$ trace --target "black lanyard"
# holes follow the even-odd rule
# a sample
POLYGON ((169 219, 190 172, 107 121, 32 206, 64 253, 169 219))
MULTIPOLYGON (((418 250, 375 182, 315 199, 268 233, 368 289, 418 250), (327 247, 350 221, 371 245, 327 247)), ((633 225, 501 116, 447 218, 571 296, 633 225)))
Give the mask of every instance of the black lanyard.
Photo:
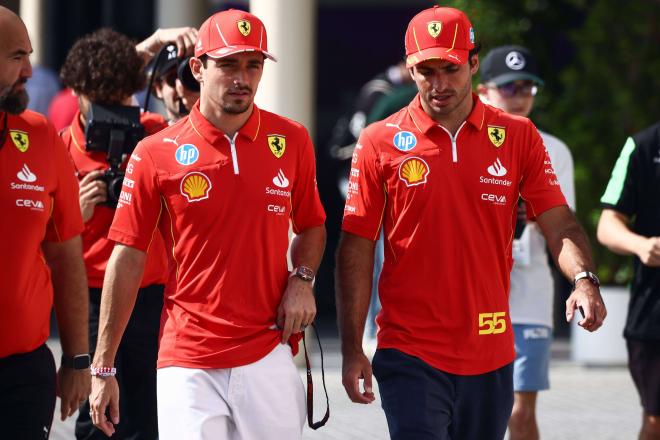
POLYGON ((304 332, 302 338, 306 363, 307 373, 307 408, 308 424, 310 428, 316 430, 325 425, 329 418, 329 400, 325 380, 324 371, 323 352, 320 340, 316 326, 312 322, 311 326, 313 329, 318 343, 321 356, 321 369, 322 381, 326 399, 326 411, 324 416, 320 421, 316 422, 313 421, 313 384, 311 370, 311 364, 308 355, 305 342, 305 337, 304 332))

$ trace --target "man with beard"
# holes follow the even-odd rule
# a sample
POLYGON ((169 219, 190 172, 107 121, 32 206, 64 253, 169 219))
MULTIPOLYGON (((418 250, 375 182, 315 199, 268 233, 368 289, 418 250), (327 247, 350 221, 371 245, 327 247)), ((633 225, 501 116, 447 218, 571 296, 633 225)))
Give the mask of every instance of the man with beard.
POLYGON ((154 80, 152 93, 163 102, 167 115, 168 123, 173 124, 185 116, 188 115, 193 106, 199 98, 199 85, 192 75, 189 63, 189 58, 180 59, 177 55, 177 47, 173 44, 167 45, 160 61, 154 59, 146 69, 153 75, 154 80))
POLYGON ((235 9, 214 14, 201 26, 190 67, 200 86, 200 98, 189 115, 178 123, 139 143, 126 168, 134 185, 124 187, 128 202, 117 211, 108 237, 116 242, 104 280, 98 343, 92 368, 95 375, 90 398, 93 422, 109 436, 120 417, 118 409, 120 398, 114 370, 115 353, 135 299, 148 248, 157 229, 162 233, 168 250, 170 277, 166 285, 158 361, 158 421, 161 440, 189 438, 206 439, 301 439, 305 410, 304 390, 293 360, 304 327, 312 322, 317 311, 311 285, 325 246, 324 212, 316 189, 314 148, 308 132, 298 123, 260 109, 253 103, 266 58, 275 59, 267 50, 267 36, 263 23, 255 16, 235 9), (287 268, 288 231, 291 223, 296 236, 291 244, 292 273, 287 268))
POLYGON ((579 324, 590 332, 601 326, 606 312, 599 292, 586 237, 566 203, 539 134, 531 122, 482 103, 471 91, 472 77, 480 68, 474 31, 466 15, 457 9, 436 6, 418 13, 410 22, 405 36, 406 62, 419 93, 407 107, 363 130, 355 150, 337 260, 337 305, 343 357, 343 384, 352 402, 373 403, 371 364, 360 346, 370 295, 375 240, 382 228, 385 241, 385 258, 378 289, 383 311, 378 316, 378 347, 372 363, 392 439, 503 439, 512 406, 512 363, 515 357, 508 298, 518 194, 526 201, 563 273, 575 282, 575 290, 567 302, 566 317, 570 321, 578 307, 585 313, 579 324))
POLYGON ((83 227, 78 202, 78 186, 64 147, 54 128, 44 116, 26 109, 28 101, 25 84, 31 73, 29 55, 32 50, 26 27, 17 15, 6 8, 0 6, 0 212, 0 232, 3 237, 3 251, 0 255, 0 421, 3 438, 47 439, 51 426, 57 393, 61 398, 61 420, 74 413, 86 398, 90 390, 87 318, 86 284, 80 235, 83 227), (63 353, 61 369, 56 374, 54 358, 45 343, 49 334, 50 311, 54 303, 63 353))

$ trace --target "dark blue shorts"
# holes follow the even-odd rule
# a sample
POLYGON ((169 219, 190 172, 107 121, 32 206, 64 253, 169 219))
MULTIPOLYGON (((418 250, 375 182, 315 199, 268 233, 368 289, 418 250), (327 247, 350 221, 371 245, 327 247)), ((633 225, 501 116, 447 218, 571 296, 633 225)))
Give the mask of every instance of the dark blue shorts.
POLYGON ((500 440, 504 437, 513 404, 513 363, 491 372, 479 375, 463 376, 447 373, 432 367, 418 358, 406 354, 394 349, 378 349, 372 361, 374 374, 378 382, 382 404, 387 419, 391 440, 500 440))

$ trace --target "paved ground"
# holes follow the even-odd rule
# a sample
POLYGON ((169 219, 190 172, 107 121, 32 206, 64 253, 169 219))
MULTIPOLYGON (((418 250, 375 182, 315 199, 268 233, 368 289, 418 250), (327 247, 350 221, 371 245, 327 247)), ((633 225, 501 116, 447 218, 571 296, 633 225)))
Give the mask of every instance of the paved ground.
MULTIPOLYGON (((541 437, 545 440, 624 440, 637 438, 637 432, 640 419, 640 408, 633 384, 625 367, 589 368, 580 366, 570 361, 568 343, 554 342, 551 369, 551 390, 540 394, 538 408, 541 437)), ((370 405, 353 405, 345 395, 341 383, 340 360, 337 338, 332 334, 322 334, 325 353, 326 377, 331 405, 331 418, 326 426, 315 432, 307 428, 303 434, 306 440, 349 440, 388 439, 385 417, 377 401, 370 405)), ((325 403, 322 399, 319 356, 317 352, 313 355, 315 394, 315 418, 320 419, 325 409, 325 403)), ((73 440, 73 423, 71 419, 64 423, 57 420, 53 425, 52 440, 73 440)), ((52 341, 51 345, 59 360, 59 343, 52 341)))

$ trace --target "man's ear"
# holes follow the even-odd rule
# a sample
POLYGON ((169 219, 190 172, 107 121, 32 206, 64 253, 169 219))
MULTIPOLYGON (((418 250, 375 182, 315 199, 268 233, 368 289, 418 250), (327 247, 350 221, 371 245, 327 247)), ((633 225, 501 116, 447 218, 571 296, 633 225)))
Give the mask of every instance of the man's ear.
POLYGON ((189 61, 190 68, 193 76, 201 85, 203 83, 202 79, 203 77, 202 73, 202 69, 204 68, 202 61, 198 58, 194 57, 191 57, 189 61))
POLYGON ((479 63, 478 54, 476 54, 469 58, 470 69, 473 76, 474 75, 478 72, 479 67, 479 63))

